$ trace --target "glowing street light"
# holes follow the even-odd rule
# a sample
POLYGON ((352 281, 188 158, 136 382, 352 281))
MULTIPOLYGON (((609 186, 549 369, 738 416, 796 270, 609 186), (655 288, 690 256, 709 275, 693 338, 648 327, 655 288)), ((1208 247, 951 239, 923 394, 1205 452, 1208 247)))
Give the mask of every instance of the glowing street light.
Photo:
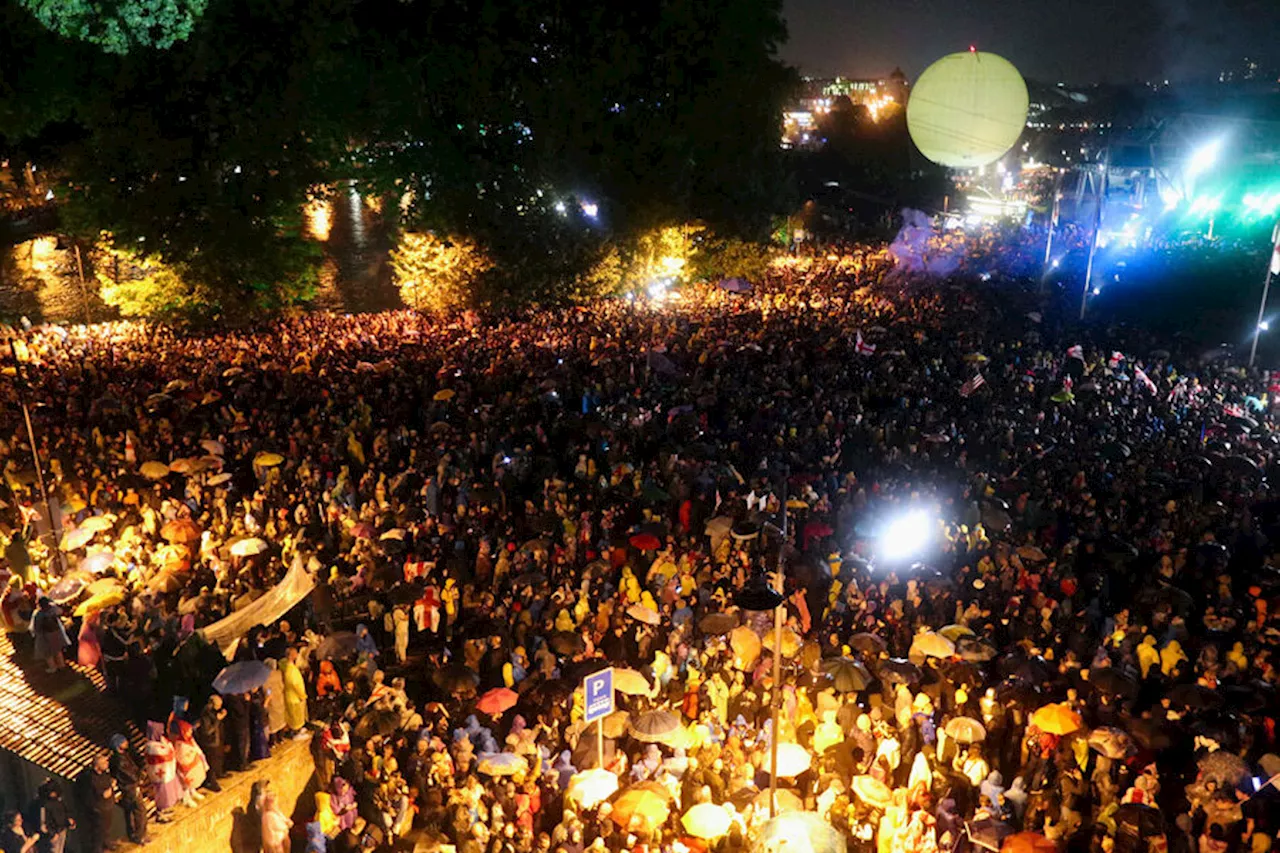
POLYGON ((881 559, 892 562, 905 561, 917 555, 929 545, 936 532, 935 521, 925 509, 916 509, 907 512, 890 521, 881 531, 878 541, 877 553, 881 559))
POLYGON ((1223 141, 1221 137, 1202 146, 1194 151, 1188 161, 1183 173, 1187 179, 1191 179, 1211 168, 1217 160, 1223 141))

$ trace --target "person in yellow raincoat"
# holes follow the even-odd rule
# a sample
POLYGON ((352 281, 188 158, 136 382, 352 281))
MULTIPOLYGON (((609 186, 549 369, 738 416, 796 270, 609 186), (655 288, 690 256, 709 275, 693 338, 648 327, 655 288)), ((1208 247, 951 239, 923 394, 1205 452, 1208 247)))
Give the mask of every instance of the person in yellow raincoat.
POLYGON ((1167 677, 1171 676, 1179 663, 1187 661, 1188 659, 1177 640, 1172 640, 1160 651, 1161 671, 1167 677))
POLYGON ((289 649, 279 666, 283 687, 286 728, 294 732, 300 732, 306 727, 308 720, 307 694, 305 682, 297 663, 299 651, 294 647, 289 649))
POLYGON ((1228 661, 1236 667, 1239 671, 1244 672, 1248 670, 1249 666, 1249 662, 1244 653, 1242 642, 1236 641, 1226 656, 1228 661))
POLYGON ((555 620, 555 629, 559 632, 572 632, 576 626, 568 610, 562 608, 557 614, 555 620))
POLYGON ((1160 664, 1160 655, 1156 648, 1156 640, 1154 636, 1148 635, 1143 638, 1142 642, 1137 648, 1137 655, 1141 672, 1143 679, 1147 678, 1151 669, 1160 664))

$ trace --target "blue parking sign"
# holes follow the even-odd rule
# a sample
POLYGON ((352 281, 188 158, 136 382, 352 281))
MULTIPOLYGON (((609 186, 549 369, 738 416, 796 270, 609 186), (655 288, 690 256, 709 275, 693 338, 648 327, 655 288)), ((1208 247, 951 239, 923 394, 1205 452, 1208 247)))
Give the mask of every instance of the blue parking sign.
POLYGON ((585 695, 584 710, 584 721, 589 723, 609 715, 615 710, 612 667, 587 676, 584 681, 584 691, 585 695))

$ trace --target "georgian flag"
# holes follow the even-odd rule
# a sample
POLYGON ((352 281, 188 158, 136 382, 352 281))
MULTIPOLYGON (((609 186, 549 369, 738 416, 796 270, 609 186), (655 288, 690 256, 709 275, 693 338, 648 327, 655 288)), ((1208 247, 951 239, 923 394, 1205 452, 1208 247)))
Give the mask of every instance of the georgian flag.
POLYGON ((961 396, 967 398, 975 391, 985 384, 985 380, 981 374, 977 374, 973 377, 961 385, 959 392, 961 396))
POLYGON ((1108 361, 1108 368, 1115 371, 1125 359, 1124 354, 1118 351, 1113 351, 1108 361))
POLYGON ((1245 411, 1243 407, 1235 404, 1225 404, 1223 408, 1224 414, 1230 417, 1235 417, 1239 418, 1245 416, 1245 411))
POLYGON ((1084 355, 1082 346, 1078 344, 1068 348, 1066 353, 1068 357, 1084 360, 1084 355))
POLYGON ((874 354, 876 350, 876 345, 872 344, 866 343, 860 330, 857 330, 855 348, 858 355, 869 356, 874 354))
POLYGON ((1135 365, 1134 368, 1135 377, 1145 386, 1148 391, 1154 394, 1157 393, 1157 387, 1141 367, 1135 365))

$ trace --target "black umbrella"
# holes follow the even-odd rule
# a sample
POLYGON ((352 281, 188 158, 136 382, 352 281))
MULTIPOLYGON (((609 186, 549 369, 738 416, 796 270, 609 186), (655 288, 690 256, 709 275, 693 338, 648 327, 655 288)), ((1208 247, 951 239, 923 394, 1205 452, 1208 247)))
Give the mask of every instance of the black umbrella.
POLYGON ((1129 803, 1119 806, 1114 816, 1118 834, 1143 839, 1163 835, 1166 830, 1165 820, 1159 810, 1149 805, 1136 803, 1129 803))
POLYGON ((1130 699, 1135 698, 1139 691, 1139 686, 1134 680, 1122 673, 1110 667, 1090 669, 1088 682, 1102 693, 1130 699))
POLYGON ((478 674, 463 665, 455 663, 441 669, 436 670, 432 675, 432 681, 442 690, 451 694, 463 694, 474 691, 479 682, 478 674))
POLYGON ((548 641, 549 648, 558 655, 569 656, 582 653, 586 647, 582 637, 576 633, 567 631, 562 631, 552 634, 548 641))
POLYGON ((507 626, 489 617, 478 617, 467 622, 460 627, 459 634, 463 639, 483 639, 504 634, 507 626))
POLYGON ((979 686, 985 681, 980 667, 975 662, 963 661, 950 661, 943 664, 942 670, 945 676, 953 683, 958 685, 979 686))
POLYGON ((697 625, 704 634, 713 635, 725 634, 737 627, 740 622, 739 618, 736 614, 722 613, 709 614, 701 619, 697 625))
POLYGON ((887 646, 884 640, 873 634, 864 632, 860 632, 852 635, 849 640, 849 646, 854 649, 873 656, 878 655, 886 650, 887 646))
POLYGON ((919 684, 923 679, 923 674, 919 667, 905 659, 891 658, 879 663, 877 667, 880 679, 891 684, 901 684, 914 685, 919 684))
POLYGON ((974 638, 962 638, 957 644, 957 653, 964 661, 975 662, 987 662, 997 657, 997 651, 994 646, 982 639, 974 638))
POLYGON ((836 690, 843 693, 851 693, 865 690, 874 680, 871 674, 861 662, 849 658, 842 657, 826 659, 820 663, 821 669, 831 680, 836 690))
POLYGON ((1171 737, 1163 729, 1160 723, 1151 719, 1135 719, 1128 722, 1124 726, 1137 742, 1147 750, 1155 752, 1169 748, 1172 743, 1171 737))
POLYGON ((362 715, 355 728, 355 734, 366 739, 375 736, 386 736, 396 731, 400 726, 401 718, 399 713, 391 709, 374 709, 362 715))
POLYGON ((1223 696, 1213 690, 1198 684, 1181 684, 1173 687, 1166 694, 1167 698, 1174 704, 1194 710, 1218 707, 1223 701, 1223 696))
POLYGON ((316 649, 314 656, 317 660, 341 660, 356 655, 357 637, 353 631, 340 631, 329 635, 323 639, 316 649))

